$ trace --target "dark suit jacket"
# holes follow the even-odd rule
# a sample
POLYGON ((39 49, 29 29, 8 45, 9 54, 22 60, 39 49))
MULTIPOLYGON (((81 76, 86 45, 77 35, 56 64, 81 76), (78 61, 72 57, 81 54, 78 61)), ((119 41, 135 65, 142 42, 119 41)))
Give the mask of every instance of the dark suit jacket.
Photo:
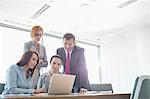
MULTIPOLYGON (((85 58, 84 53, 84 49, 78 46, 75 46, 73 49, 73 50, 71 54, 71 61, 70 74, 72 74, 76 75, 76 79, 74 84, 74 88, 77 88, 75 89, 78 93, 80 89, 81 88, 85 88, 89 90, 89 85, 88 74, 86 66, 85 58)), ((63 47, 57 49, 57 54, 61 56, 63 60, 63 61, 64 71, 65 69, 65 65, 66 55, 65 51, 63 47)))

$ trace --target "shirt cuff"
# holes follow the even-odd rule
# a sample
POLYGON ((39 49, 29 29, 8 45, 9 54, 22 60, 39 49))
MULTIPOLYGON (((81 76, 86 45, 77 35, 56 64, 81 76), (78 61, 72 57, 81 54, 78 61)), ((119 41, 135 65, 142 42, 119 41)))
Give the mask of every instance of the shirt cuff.
POLYGON ((34 94, 35 89, 27 89, 27 93, 32 94, 34 94))

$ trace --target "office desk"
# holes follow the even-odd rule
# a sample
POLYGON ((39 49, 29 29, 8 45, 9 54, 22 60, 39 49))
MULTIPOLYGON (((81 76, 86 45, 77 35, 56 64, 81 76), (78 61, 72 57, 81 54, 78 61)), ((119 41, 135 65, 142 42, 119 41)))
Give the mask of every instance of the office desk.
POLYGON ((94 94, 82 94, 68 95, 53 95, 39 94, 25 95, 0 95, 0 98, 9 99, 130 99, 129 96, 130 98, 130 94, 126 93, 127 94, 123 93, 125 94, 107 94, 98 93, 94 94))

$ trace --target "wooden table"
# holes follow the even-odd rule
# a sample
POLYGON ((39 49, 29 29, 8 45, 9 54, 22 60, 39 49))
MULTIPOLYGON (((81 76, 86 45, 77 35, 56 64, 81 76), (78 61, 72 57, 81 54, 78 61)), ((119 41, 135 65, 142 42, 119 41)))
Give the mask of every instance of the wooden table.
POLYGON ((55 95, 39 94, 27 94, 15 95, 16 94, 9 95, 0 95, 0 98, 9 99, 130 99, 130 95, 129 93, 125 93, 117 94, 119 93, 114 94, 116 93, 110 94, 112 93, 107 94, 101 93, 96 93, 92 94, 80 94, 64 95, 55 95))

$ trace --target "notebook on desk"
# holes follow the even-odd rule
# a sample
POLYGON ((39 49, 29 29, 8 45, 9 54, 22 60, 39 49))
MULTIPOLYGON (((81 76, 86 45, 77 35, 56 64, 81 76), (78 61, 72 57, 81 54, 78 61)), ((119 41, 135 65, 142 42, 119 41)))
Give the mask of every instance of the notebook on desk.
POLYGON ((48 93, 48 95, 57 95, 70 94, 72 90, 75 79, 75 75, 61 74, 53 74, 53 75, 50 82, 48 93))

